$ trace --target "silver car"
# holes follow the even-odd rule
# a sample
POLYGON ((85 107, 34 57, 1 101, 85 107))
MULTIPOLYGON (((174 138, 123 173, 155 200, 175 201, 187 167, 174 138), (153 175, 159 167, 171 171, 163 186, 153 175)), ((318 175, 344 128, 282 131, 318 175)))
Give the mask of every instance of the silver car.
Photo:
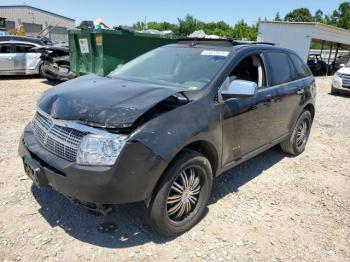
POLYGON ((42 62, 40 58, 41 54, 30 50, 34 47, 42 46, 41 44, 28 41, 25 41, 25 37, 23 40, 14 40, 0 41, 0 75, 15 75, 40 74, 40 67, 42 62))

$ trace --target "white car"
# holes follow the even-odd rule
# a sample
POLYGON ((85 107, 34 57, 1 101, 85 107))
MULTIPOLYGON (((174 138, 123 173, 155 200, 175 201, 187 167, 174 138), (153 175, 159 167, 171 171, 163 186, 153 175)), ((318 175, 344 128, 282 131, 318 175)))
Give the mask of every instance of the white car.
POLYGON ((41 58, 40 59, 41 54, 37 52, 34 52, 30 49, 44 45, 44 43, 39 39, 24 37, 4 36, 0 36, 0 75, 17 75, 36 74, 40 74, 40 67, 42 63, 41 58))
POLYGON ((344 93, 350 93, 350 61, 349 63, 345 65, 336 72, 333 77, 332 84, 331 94, 344 93))

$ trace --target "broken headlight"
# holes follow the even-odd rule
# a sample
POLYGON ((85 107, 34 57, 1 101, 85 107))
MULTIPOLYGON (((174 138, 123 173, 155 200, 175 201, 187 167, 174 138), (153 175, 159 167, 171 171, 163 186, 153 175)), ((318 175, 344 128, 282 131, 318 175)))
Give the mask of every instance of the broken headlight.
POLYGON ((125 144, 126 136, 110 134, 106 136, 102 135, 90 134, 83 137, 83 138, 78 149, 77 158, 77 163, 83 165, 109 166, 113 165, 115 162, 125 144))

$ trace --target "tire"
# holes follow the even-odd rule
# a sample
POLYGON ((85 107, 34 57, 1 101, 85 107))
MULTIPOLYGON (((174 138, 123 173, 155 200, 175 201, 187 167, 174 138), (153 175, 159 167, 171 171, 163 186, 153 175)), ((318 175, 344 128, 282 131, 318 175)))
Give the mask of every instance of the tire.
POLYGON ((191 150, 186 150, 176 157, 164 173, 158 186, 157 186, 150 203, 148 207, 146 207, 149 221, 154 230, 165 236, 177 236, 182 234, 190 229, 199 222, 203 215, 212 190, 213 179, 212 170, 208 159, 199 153, 191 150), (187 184, 184 182, 185 175, 187 179, 187 184), (187 190, 181 190, 180 187, 189 189, 187 190), (189 185, 187 187, 183 185, 189 185))
POLYGON ((340 92, 336 91, 336 89, 332 87, 331 90, 331 94, 336 95, 340 94, 338 93, 340 92))
POLYGON ((296 123, 292 133, 285 141, 280 144, 282 151, 283 151, 291 155, 297 156, 298 155, 302 153, 305 149, 309 137, 312 124, 312 117, 310 111, 306 110, 304 110, 299 117, 296 123), (306 128, 304 131, 304 127, 306 123, 306 128), (304 136, 301 135, 304 134, 304 136))
POLYGON ((43 65, 42 63, 39 67, 39 74, 41 78, 45 78, 45 75, 43 71, 43 65))

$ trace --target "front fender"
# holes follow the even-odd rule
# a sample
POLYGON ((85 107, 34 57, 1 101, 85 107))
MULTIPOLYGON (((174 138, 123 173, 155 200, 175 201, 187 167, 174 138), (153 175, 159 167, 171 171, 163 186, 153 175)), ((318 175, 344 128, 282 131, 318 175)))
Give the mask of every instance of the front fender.
POLYGON ((193 101, 187 104, 181 106, 173 110, 162 114, 137 129, 131 137, 131 140, 135 140, 141 142, 159 156, 169 163, 181 149, 192 142, 201 140, 208 141, 214 146, 220 157, 221 157, 222 132, 221 123, 221 117, 220 108, 211 103, 205 99, 198 101, 193 101))

